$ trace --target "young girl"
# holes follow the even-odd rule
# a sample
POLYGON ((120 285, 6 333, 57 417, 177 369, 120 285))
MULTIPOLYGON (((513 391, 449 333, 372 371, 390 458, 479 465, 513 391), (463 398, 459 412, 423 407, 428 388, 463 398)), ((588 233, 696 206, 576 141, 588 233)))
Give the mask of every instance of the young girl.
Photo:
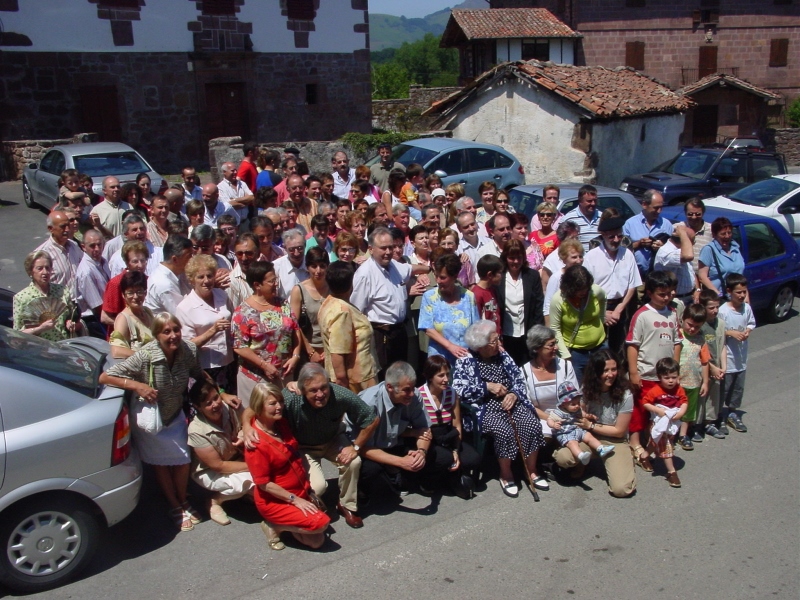
POLYGON ((650 440, 648 449, 657 453, 658 457, 664 460, 667 471, 666 479, 671 487, 681 487, 681 483, 674 466, 673 457, 674 437, 678 430, 678 424, 688 408, 688 399, 685 392, 679 383, 680 377, 680 365, 674 358, 661 358, 656 365, 656 371, 659 381, 652 386, 640 399, 641 406, 651 414, 650 440))
POLYGON ((426 413, 431 424, 433 443, 452 453, 452 462, 450 466, 451 477, 451 485, 458 496, 467 499, 474 497, 474 482, 470 476, 459 472, 468 472, 478 467, 480 463, 480 456, 470 445, 463 442, 463 432, 459 397, 449 384, 450 368, 446 358, 440 355, 432 355, 427 358, 423 371, 426 383, 417 390, 423 402, 426 413))
POLYGON ((593 434, 579 427, 578 423, 585 418, 595 422, 596 417, 585 412, 582 406, 582 395, 571 382, 566 381, 560 384, 557 390, 559 405, 549 413, 547 422, 560 446, 568 448, 574 457, 584 465, 588 464, 591 458, 591 452, 583 451, 578 442, 584 442, 602 458, 612 454, 616 446, 602 444, 593 434))

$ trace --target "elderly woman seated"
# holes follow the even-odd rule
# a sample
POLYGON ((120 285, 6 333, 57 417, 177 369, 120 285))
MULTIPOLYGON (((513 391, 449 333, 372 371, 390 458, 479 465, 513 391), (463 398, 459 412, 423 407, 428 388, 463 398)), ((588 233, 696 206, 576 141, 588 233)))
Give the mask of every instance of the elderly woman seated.
POLYGON ((500 482, 503 492, 510 497, 518 497, 519 490, 513 478, 511 463, 521 449, 524 456, 524 461, 536 488, 543 490, 550 489, 547 481, 536 474, 536 462, 538 450, 544 446, 541 425, 527 396, 526 385, 520 370, 509 355, 501 349, 495 322, 482 320, 470 326, 465 333, 465 341, 470 350, 470 355, 457 359, 453 375, 453 388, 465 404, 471 405, 477 416, 480 432, 492 436, 500 470, 500 482))

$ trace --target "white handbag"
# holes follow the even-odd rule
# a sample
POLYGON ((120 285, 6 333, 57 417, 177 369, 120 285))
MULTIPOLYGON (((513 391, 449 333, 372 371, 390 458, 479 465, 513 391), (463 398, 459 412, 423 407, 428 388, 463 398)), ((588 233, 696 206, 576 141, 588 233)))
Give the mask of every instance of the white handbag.
MULTIPOLYGON (((135 421, 138 427, 146 432, 154 435, 160 432, 163 428, 163 423, 157 403, 151 403, 139 396, 136 402, 135 411, 135 421)), ((149 365, 149 381, 148 385, 152 388, 154 383, 152 356, 149 365)))

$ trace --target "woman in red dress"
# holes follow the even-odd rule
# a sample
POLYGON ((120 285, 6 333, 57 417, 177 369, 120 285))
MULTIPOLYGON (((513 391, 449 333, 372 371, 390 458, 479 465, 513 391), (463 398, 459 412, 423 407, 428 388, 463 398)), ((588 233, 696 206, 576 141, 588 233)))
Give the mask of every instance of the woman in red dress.
POLYGON ((260 434, 254 449, 245 451, 245 459, 256 487, 255 504, 265 521, 261 526, 273 550, 280 550, 285 547, 280 538, 281 532, 288 531, 301 543, 315 549, 320 547, 325 541, 324 533, 330 522, 329 517, 317 507, 310 485, 307 467, 298 449, 298 443, 283 417, 284 401, 280 388, 273 384, 259 383, 255 387, 250 400, 250 408, 256 413, 251 426, 260 434))

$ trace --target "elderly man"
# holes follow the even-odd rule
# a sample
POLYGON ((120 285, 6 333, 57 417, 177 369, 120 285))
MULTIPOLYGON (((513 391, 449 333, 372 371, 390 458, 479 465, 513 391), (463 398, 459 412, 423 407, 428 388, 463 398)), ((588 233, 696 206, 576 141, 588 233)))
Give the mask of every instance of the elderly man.
POLYGON ((235 308, 241 305, 245 299, 252 295, 253 291, 246 280, 246 273, 251 264, 255 261, 259 254, 258 245, 258 241, 252 233, 247 232, 240 235, 237 241, 234 249, 236 261, 230 273, 230 282, 227 293, 233 307, 235 308))
POLYGON ((224 254, 232 265, 235 258, 234 250, 238 237, 238 230, 235 219, 232 215, 223 215, 218 220, 218 229, 229 238, 227 247, 224 254))
MULTIPOLYGON (((416 373, 409 363, 395 362, 387 368, 385 382, 362 391, 359 395, 364 402, 373 409, 380 421, 377 427, 361 446, 362 459, 360 484, 367 495, 372 495, 377 489, 381 480, 388 483, 396 494, 407 490, 408 483, 416 482, 421 492, 426 493, 431 491, 437 478, 445 477, 453 460, 452 452, 442 447, 432 445, 432 436, 424 407, 415 388, 416 373)), ((348 438, 361 440, 362 427, 347 419, 348 438)))
POLYGON ((202 200, 202 191, 200 187, 196 182, 196 169, 188 165, 187 167, 183 168, 181 174, 183 182, 182 186, 185 202, 188 202, 192 200, 202 200))
POLYGON ((308 279, 309 275, 305 265, 305 243, 303 234, 298 229, 291 229, 283 232, 283 241, 286 254, 274 261, 275 272, 278 278, 278 296, 283 300, 288 300, 294 286, 308 279))
POLYGON ((506 214, 495 213, 486 223, 486 230, 490 237, 488 241, 478 252, 478 259, 487 255, 493 255, 499 257, 501 255, 506 243, 511 239, 512 231, 510 220, 506 214))
POLYGON ((664 241, 656 238, 661 234, 672 235, 673 229, 672 223, 660 216, 664 205, 663 195, 652 189, 645 192, 642 199, 642 213, 631 217, 627 220, 623 228, 623 233, 632 240, 632 247, 641 276, 643 280, 651 270, 653 257, 660 247, 664 245, 664 241))
POLYGON ((694 239, 693 246, 694 258, 692 262, 692 267, 695 273, 699 270, 698 264, 700 252, 703 248, 713 240, 713 236, 711 232, 711 223, 704 221, 704 217, 706 209, 704 202, 699 198, 695 197, 686 201, 684 206, 685 222, 691 231, 694 239))
POLYGON ((219 191, 218 186, 212 183, 209 183, 202 186, 202 201, 205 207, 204 216, 204 223, 216 228, 218 218, 223 214, 230 214, 234 216, 238 227, 241 220, 239 213, 231 206, 225 202, 219 199, 219 191))
POLYGON ((274 225, 271 219, 266 216, 261 215, 251 219, 249 223, 250 231, 258 240, 260 253, 258 260, 263 261, 275 262, 279 258, 286 254, 283 248, 274 243, 275 236, 274 225))
POLYGON ((605 322, 608 332, 608 342, 611 349, 618 354, 622 351, 627 330, 635 308, 634 299, 637 287, 643 284, 632 252, 621 245, 623 235, 622 230, 625 220, 620 217, 606 219, 601 219, 598 230, 602 238, 602 244, 586 253, 583 265, 592 275, 595 283, 605 291, 607 296, 605 322))
MULTIPOLYGON (((370 406, 350 390, 330 382, 323 367, 315 363, 307 363, 300 370, 296 384, 284 389, 285 411, 284 415, 299 444, 299 451, 303 453, 308 461, 311 486, 317 496, 322 498, 327 489, 327 482, 320 463, 324 458, 336 466, 339 474, 339 500, 337 510, 349 527, 360 528, 364 524, 358 513, 357 495, 361 461, 359 453, 378 427, 380 420, 370 406), (343 417, 358 428, 358 433, 350 439, 342 432, 343 417)), ((254 414, 248 407, 243 418, 244 423, 250 423, 254 414)), ((262 435, 247 425, 245 435, 249 440, 254 430, 256 435, 262 435)))
POLYGON ((334 184, 333 194, 339 198, 348 198, 349 196, 351 185, 356 179, 355 169, 349 167, 349 159, 346 153, 342 151, 338 151, 333 156, 331 162, 333 171, 331 174, 333 178, 334 184))
POLYGON ((227 162, 222 165, 222 172, 223 178, 218 185, 218 192, 220 200, 233 208, 237 213, 241 222, 248 218, 249 207, 254 203, 255 197, 248 184, 238 177, 238 170, 233 163, 227 162))
POLYGON ((368 318, 372 325, 376 352, 382 373, 390 363, 400 360, 407 360, 408 350, 408 335, 405 328, 408 292, 407 287, 412 274, 423 275, 429 272, 429 267, 422 265, 410 265, 393 260, 392 255, 394 243, 391 232, 387 228, 377 227, 369 237, 369 249, 370 257, 356 271, 353 281, 353 291, 349 301, 368 318))
POLYGON ((597 191, 595 187, 587 184, 580 188, 578 194, 578 206, 564 215, 564 220, 572 222, 579 226, 580 230, 579 239, 584 248, 584 252, 588 252, 591 240, 597 237, 598 233, 598 229, 601 213, 597 206, 597 191))
POLYGON ((97 230, 91 229, 84 233, 84 254, 76 272, 76 284, 77 294, 76 298, 82 318, 87 325, 91 336, 106 340, 106 333, 101 321, 103 298, 106 288, 111 277, 107 262, 102 256, 104 241, 103 237, 97 230))
POLYGON ((163 261, 148 279, 147 295, 145 301, 145 306, 157 314, 161 312, 167 312, 174 315, 178 305, 192 289, 184 275, 186 266, 192 255, 192 244, 190 240, 182 236, 172 235, 167 241, 163 249, 163 261))
POLYGON ((52 211, 47 218, 47 226, 49 233, 47 240, 34 250, 43 251, 49 255, 52 261, 52 274, 49 282, 67 286, 75 299, 76 295, 76 272, 84 254, 76 242, 69 239, 71 232, 69 217, 64 211, 52 211))
POLYGON ((298 159, 291 155, 284 158, 280 165, 283 172, 284 178, 281 182, 274 186, 274 190, 277 194, 276 204, 280 206, 283 202, 289 198, 288 183, 288 179, 293 175, 297 175, 298 169, 298 159))
POLYGON ((164 192, 164 197, 167 199, 169 210, 167 217, 169 223, 175 222, 190 223, 185 213, 185 203, 193 200, 202 201, 202 194, 201 189, 198 185, 194 188, 197 192, 198 198, 192 198, 187 201, 184 194, 182 187, 175 185, 164 192))
POLYGON ((275 244, 280 250, 280 244, 282 244, 282 235, 285 229, 285 223, 288 222, 288 212, 281 207, 270 207, 263 211, 260 216, 270 221, 273 228, 274 236, 279 242, 275 244))
MULTIPOLYGON (((286 185, 288 193, 288 199, 293 201, 298 211, 297 223, 303 227, 306 231, 310 231, 311 227, 310 220, 318 214, 318 205, 317 201, 307 196, 307 189, 306 182, 298 175, 292 175, 289 179, 286 185)), ((315 176, 315 181, 321 185, 321 182, 315 176)))
POLYGON ((169 203, 165 196, 157 195, 152 200, 150 210, 150 219, 147 225, 147 238, 154 246, 163 247, 169 235, 168 227, 169 203))
POLYGON ((488 245, 489 241, 487 237, 483 237, 479 235, 478 223, 475 216, 468 212, 464 212, 456 217, 456 225, 461 237, 456 253, 461 257, 466 255, 472 267, 472 281, 478 281, 477 270, 477 263, 480 257, 480 252, 484 245, 488 245))
POLYGON ((126 216, 123 222, 123 235, 116 237, 108 242, 103 252, 104 257, 108 260, 111 276, 114 277, 125 270, 125 263, 120 250, 126 241, 137 240, 144 242, 147 248, 149 255, 148 263, 145 272, 148 276, 154 272, 163 259, 163 247, 157 247, 147 239, 147 230, 143 218, 138 214, 134 212, 126 216))
POLYGON ((692 231, 685 223, 676 223, 673 228, 673 232, 668 241, 657 251, 654 262, 654 271, 668 271, 674 273, 677 279, 676 297, 686 305, 694 303, 696 291, 698 301, 700 287, 697 283, 696 273, 692 266, 694 256, 692 231))
POLYGON ((405 170, 405 166, 401 163, 392 160, 392 145, 387 143, 383 143, 378 146, 379 161, 370 167, 371 177, 371 183, 377 186, 382 192, 388 189, 388 181, 389 173, 394 169, 405 170))
MULTIPOLYGON (((466 212, 472 215, 476 218, 477 233, 480 237, 489 238, 485 223, 477 222, 477 208, 474 199, 467 196, 463 196, 456 201, 454 205, 456 212, 456 216, 466 212)), ((457 222, 451 225, 450 228, 455 231, 459 231, 457 222)))
POLYGON ((103 187, 104 201, 96 205, 91 211, 90 216, 92 225, 95 229, 99 230, 104 237, 109 240, 120 234, 122 230, 122 222, 124 213, 132 208, 127 202, 120 201, 120 185, 119 180, 115 177, 106 177, 103 181, 103 187))

